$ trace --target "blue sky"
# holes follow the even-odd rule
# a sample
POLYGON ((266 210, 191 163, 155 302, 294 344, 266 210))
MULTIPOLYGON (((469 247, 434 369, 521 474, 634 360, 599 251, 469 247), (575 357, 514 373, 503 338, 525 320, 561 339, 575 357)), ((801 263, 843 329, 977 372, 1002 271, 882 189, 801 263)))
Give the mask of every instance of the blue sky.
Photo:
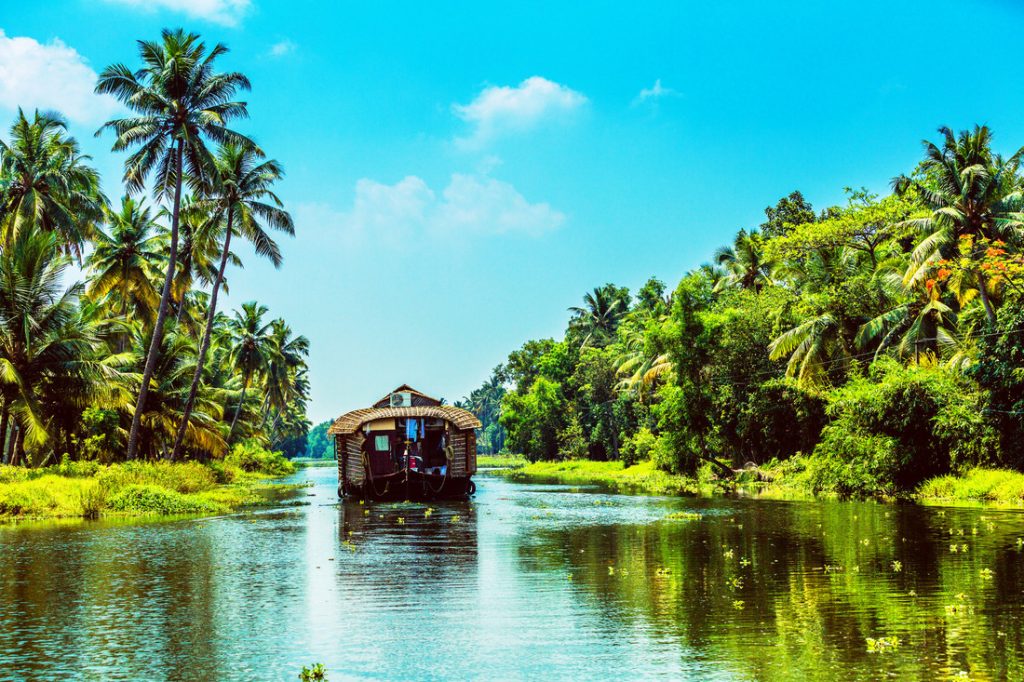
POLYGON ((609 281, 636 289, 652 274, 673 285, 684 272, 704 261, 740 228, 760 224, 764 207, 798 188, 819 208, 842 200, 845 185, 885 191, 891 178, 920 159, 920 141, 942 124, 957 128, 988 122, 1004 152, 1024 143, 1024 95, 1016 50, 1024 11, 1012 2, 711 3, 699 2, 565 3, 281 2, 265 0, 56 0, 45 5, 6 2, 0 17, 0 116, 9 121, 16 105, 62 109, 104 176, 107 196, 119 197, 122 156, 110 153, 110 138, 93 139, 92 133, 117 106, 91 93, 96 72, 113 61, 136 65, 135 39, 157 37, 161 28, 183 26, 231 47, 222 68, 243 70, 252 80, 251 119, 239 125, 288 170, 279 192, 296 219, 297 238, 281 240, 286 260, 279 272, 245 252, 246 269, 230 273, 229 306, 257 298, 311 339, 312 418, 317 421, 367 403, 401 382, 453 401, 473 389, 523 340, 562 334, 569 308, 590 288, 609 281))

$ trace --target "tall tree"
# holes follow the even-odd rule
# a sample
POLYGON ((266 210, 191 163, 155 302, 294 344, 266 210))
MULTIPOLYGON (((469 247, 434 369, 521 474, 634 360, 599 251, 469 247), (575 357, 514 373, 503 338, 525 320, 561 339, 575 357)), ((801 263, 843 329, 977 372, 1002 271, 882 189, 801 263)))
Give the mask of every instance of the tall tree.
POLYGON ((239 89, 249 90, 251 84, 244 75, 236 72, 218 73, 214 71, 216 59, 228 51, 219 43, 209 50, 196 34, 179 30, 163 30, 161 41, 139 41, 139 52, 144 66, 136 72, 121 64, 110 65, 101 73, 96 89, 99 94, 111 94, 135 112, 136 116, 108 121, 98 133, 110 128, 116 135, 115 152, 138 146, 125 162, 125 183, 131 193, 143 191, 148 176, 155 171, 157 195, 171 201, 171 226, 167 268, 158 312, 146 358, 142 381, 129 436, 127 458, 134 459, 137 454, 139 425, 160 350, 176 267, 183 180, 187 172, 192 190, 201 191, 206 187, 211 156, 204 141, 252 143, 226 126, 229 121, 247 116, 246 104, 232 99, 239 89))
POLYGON ((87 164, 89 157, 81 154, 76 140, 68 135, 65 120, 58 114, 36 112, 30 121, 20 109, 11 128, 9 142, 0 141, 0 224, 5 242, 10 243, 21 232, 33 228, 58 234, 57 246, 62 250, 80 257, 82 247, 101 218, 105 200, 100 192, 98 172, 87 164))
POLYGON ((228 328, 231 339, 231 349, 228 361, 242 377, 242 391, 232 420, 228 437, 229 444, 245 402, 245 396, 254 376, 267 371, 271 341, 270 337, 271 323, 264 322, 263 318, 268 309, 254 301, 243 303, 241 311, 236 311, 228 323, 228 328))
POLYGON ((622 316, 627 312, 629 301, 628 291, 609 284, 584 294, 584 305, 568 308, 573 315, 570 325, 578 329, 583 335, 583 346, 592 343, 603 345, 611 340, 622 316))
POLYGON ((271 260, 275 267, 279 267, 282 260, 278 246, 266 231, 261 223, 289 234, 294 234, 293 221, 270 187, 284 175, 281 166, 274 160, 263 160, 263 153, 254 146, 228 143, 221 147, 214 162, 209 203, 214 219, 223 218, 223 244, 220 262, 213 284, 207 312, 206 324, 200 345, 196 367, 171 457, 177 459, 201 378, 213 328, 219 291, 229 259, 232 235, 236 234, 248 240, 258 254, 271 260))
POLYGON ((742 228, 735 238, 733 245, 720 248, 715 254, 715 262, 725 270, 725 277, 718 281, 715 288, 720 290, 726 286, 759 291, 765 286, 771 284, 773 263, 766 257, 762 235, 756 230, 747 231, 742 228))
MULTIPOLYGON (((906 221, 907 225, 917 227, 926 235, 913 251, 911 265, 905 276, 908 283, 923 280, 937 260, 953 255, 960 237, 996 239, 1003 238, 1019 243, 1024 222, 1017 173, 1024 147, 1005 160, 991 150, 991 132, 986 125, 955 134, 947 126, 938 129, 943 138, 941 146, 924 140, 925 157, 920 166, 922 178, 897 177, 892 183, 899 194, 911 188, 916 190, 922 202, 930 212, 927 216, 906 221)), ((984 308, 989 325, 994 326, 996 322, 995 308, 989 294, 987 280, 977 269, 974 273, 979 298, 984 308)))

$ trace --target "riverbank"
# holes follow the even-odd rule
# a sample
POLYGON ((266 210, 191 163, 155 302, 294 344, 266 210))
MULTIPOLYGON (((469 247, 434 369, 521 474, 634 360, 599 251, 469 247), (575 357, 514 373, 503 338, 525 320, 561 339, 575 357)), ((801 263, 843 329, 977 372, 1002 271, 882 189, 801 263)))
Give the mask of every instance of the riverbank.
MULTIPOLYGON (((809 500, 845 497, 837 491, 816 489, 812 478, 801 468, 795 471, 784 463, 763 469, 740 473, 735 481, 677 475, 658 470, 649 460, 627 467, 620 461, 603 462, 580 460, 528 462, 525 458, 512 455, 478 457, 478 466, 496 469, 494 473, 512 481, 572 485, 596 485, 616 492, 658 495, 692 495, 737 494, 760 499, 809 500)), ((925 504, 942 505, 981 505, 1003 507, 1024 507, 1024 473, 1003 469, 976 468, 959 475, 939 476, 926 481, 914 491, 898 494, 880 490, 870 497, 885 499, 907 499, 925 504)))
POLYGON ((189 462, 176 463, 139 461, 104 465, 93 462, 64 462, 59 465, 37 469, 0 465, 0 522, 27 519, 125 517, 160 515, 168 516, 221 514, 263 501, 271 480, 293 473, 296 467, 280 455, 248 444, 237 446, 224 460, 207 463, 189 462))

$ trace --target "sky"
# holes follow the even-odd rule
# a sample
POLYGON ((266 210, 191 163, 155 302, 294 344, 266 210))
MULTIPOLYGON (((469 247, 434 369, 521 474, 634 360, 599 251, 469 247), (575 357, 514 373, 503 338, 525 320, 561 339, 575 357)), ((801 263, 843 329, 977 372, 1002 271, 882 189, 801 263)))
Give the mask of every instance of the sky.
POLYGON ((818 208, 843 202, 845 186, 887 192, 891 178, 912 168, 940 124, 959 129, 979 123, 992 126, 999 151, 1011 152, 1024 143, 1024 95, 1016 46, 1024 20, 1024 6, 1008 1, 807 3, 609 2, 331 2, 260 0, 54 0, 44 4, 0 2, 0 120, 11 120, 17 107, 61 110, 104 179, 104 192, 115 201, 122 193, 123 154, 111 153, 112 137, 92 135, 103 121, 122 112, 116 102, 92 93, 97 72, 113 62, 138 67, 136 39, 157 39, 163 27, 183 27, 230 48, 220 67, 250 76, 249 120, 237 124, 287 169, 278 192, 296 221, 296 238, 280 237, 285 262, 278 271, 242 247, 245 269, 229 271, 225 308, 258 299, 310 341, 311 419, 316 422, 368 404, 402 382, 453 402, 477 387, 510 352, 529 339, 562 336, 569 313, 586 291, 610 281, 635 290, 653 275, 671 286, 740 230, 763 222, 763 209, 797 188, 818 208))

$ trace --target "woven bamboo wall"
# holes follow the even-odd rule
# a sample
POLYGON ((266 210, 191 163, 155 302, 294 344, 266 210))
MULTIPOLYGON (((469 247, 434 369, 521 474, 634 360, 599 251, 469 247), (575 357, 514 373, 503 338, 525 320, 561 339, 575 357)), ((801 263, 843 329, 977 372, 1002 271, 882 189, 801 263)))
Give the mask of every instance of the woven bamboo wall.
POLYGON ((364 480, 364 468, 362 456, 362 446, 364 438, 361 434, 357 433, 345 438, 345 443, 346 481, 350 487, 357 487, 362 485, 364 480))
POLYGON ((467 456, 467 431, 454 431, 452 436, 451 443, 453 454, 451 468, 449 475, 453 477, 466 477, 467 456))

